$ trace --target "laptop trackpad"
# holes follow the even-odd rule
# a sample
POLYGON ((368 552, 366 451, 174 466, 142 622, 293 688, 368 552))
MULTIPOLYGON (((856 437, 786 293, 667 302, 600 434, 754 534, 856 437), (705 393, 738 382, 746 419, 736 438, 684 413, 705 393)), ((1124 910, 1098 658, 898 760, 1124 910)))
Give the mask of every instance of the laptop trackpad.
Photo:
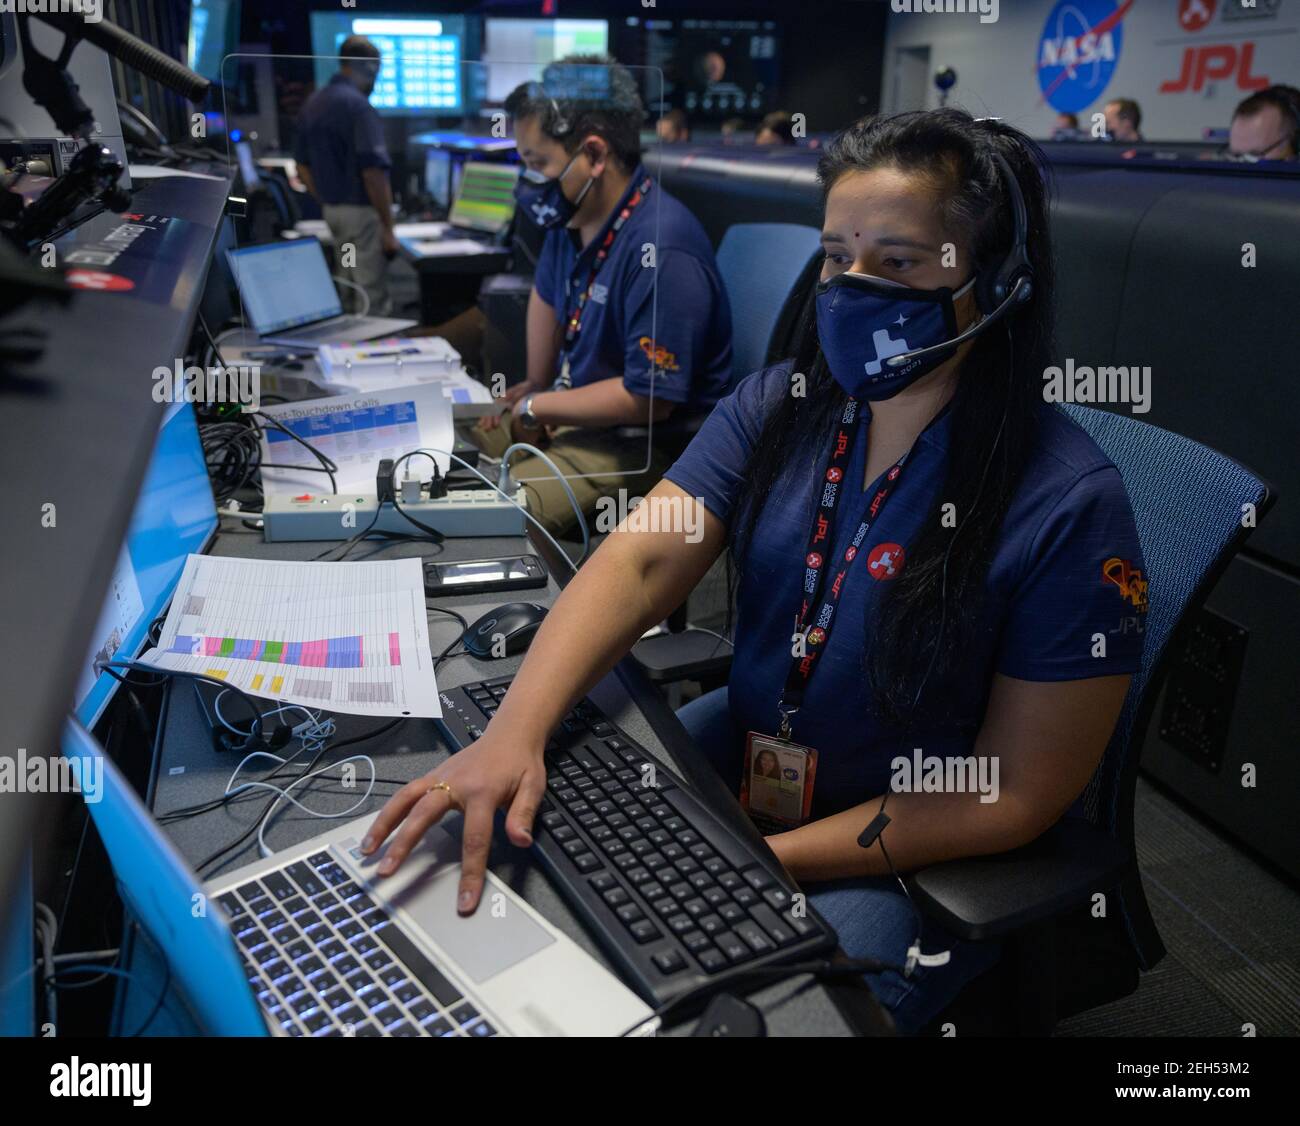
POLYGON ((553 943, 556 939, 520 906, 515 896, 489 878, 477 911, 467 918, 455 911, 460 872, 458 844, 444 831, 437 827, 429 832, 394 876, 387 879, 374 879, 372 866, 382 856, 382 850, 362 865, 352 864, 365 872, 366 881, 394 907, 403 909, 456 963, 460 970, 476 984, 480 984, 553 943))

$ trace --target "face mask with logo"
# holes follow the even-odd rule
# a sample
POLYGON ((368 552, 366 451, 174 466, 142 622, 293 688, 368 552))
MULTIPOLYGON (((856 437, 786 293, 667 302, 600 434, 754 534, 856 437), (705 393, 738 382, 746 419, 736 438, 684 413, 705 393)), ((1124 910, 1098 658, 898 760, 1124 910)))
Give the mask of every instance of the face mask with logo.
POLYGON ((581 153, 577 153, 570 161, 558 177, 551 179, 534 170, 525 169, 515 185, 515 196, 518 206, 540 227, 548 230, 566 225, 573 217, 595 180, 591 177, 573 202, 562 191, 561 182, 571 169, 581 153))
POLYGON ((974 277, 960 289, 919 290, 866 274, 843 273, 817 286, 816 319, 821 350, 834 378, 852 397, 876 402, 890 399, 952 356, 948 350, 933 353, 890 367, 889 358, 948 342, 958 334, 953 301, 967 292, 974 283, 974 277))

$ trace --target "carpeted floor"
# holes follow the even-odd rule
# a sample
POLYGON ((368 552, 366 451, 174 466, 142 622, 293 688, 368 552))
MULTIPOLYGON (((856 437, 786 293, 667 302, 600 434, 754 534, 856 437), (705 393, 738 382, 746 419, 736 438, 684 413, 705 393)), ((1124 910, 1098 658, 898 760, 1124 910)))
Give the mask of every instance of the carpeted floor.
POLYGON ((1169 953, 1142 978, 1136 994, 1061 1023, 1056 1034, 1064 1036, 1245 1035, 1248 1025, 1260 1036, 1294 1036, 1300 1033, 1300 892, 1150 783, 1140 780, 1137 792, 1136 833, 1140 867, 1152 913, 1169 953))

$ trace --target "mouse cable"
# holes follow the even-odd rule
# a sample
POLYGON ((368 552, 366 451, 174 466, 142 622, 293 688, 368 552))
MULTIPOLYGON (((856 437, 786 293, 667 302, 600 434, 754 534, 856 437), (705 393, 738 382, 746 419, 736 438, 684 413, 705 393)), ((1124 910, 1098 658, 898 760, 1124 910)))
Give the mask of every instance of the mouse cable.
POLYGON ((433 666, 435 670, 440 667, 441 663, 452 656, 463 656, 468 655, 468 651, 463 649, 459 652, 452 652, 455 648, 455 646, 461 643, 463 639, 463 635, 456 638, 435 658, 433 666))
POLYGON ((428 605, 426 609, 430 612, 435 612, 445 614, 457 620, 462 627, 462 630, 468 629, 469 624, 465 616, 453 609, 439 605, 428 605))

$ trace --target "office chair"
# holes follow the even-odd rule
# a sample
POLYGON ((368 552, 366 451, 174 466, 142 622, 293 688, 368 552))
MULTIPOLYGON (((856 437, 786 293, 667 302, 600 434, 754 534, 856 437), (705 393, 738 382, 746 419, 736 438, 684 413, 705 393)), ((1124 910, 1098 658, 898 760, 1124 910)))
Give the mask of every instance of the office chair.
POLYGON ((1030 845, 1006 854, 953 861, 923 869, 908 877, 909 889, 921 910, 962 941, 1003 941, 1000 963, 973 981, 929 1028, 933 1033, 952 1023, 958 1034, 1049 1035, 1058 1019, 1126 996, 1137 988, 1139 970, 1150 969, 1165 953, 1143 891, 1134 845, 1134 807, 1139 753, 1164 674, 1171 641, 1181 621, 1202 603, 1251 531, 1243 525, 1244 504, 1253 504, 1258 519, 1276 499, 1265 481, 1231 459, 1192 440, 1116 413, 1072 405, 1062 407, 1097 443, 1120 470, 1133 508, 1150 584, 1144 653, 1106 752, 1084 794, 1085 818, 1066 818, 1030 845), (1093 918, 1094 895, 1105 895, 1106 918, 1093 918))
MULTIPOLYGON (((727 229, 715 255, 730 304, 733 335, 733 361, 728 393, 746 376, 767 366, 775 352, 783 352, 806 296, 806 282, 810 279, 820 247, 820 231, 813 227, 782 223, 734 224, 727 229)), ((687 627, 687 606, 685 602, 667 621, 667 630, 638 642, 631 652, 652 682, 663 685, 689 679, 700 681, 706 690, 727 681, 732 651, 712 633, 687 627)))
POLYGON ((783 223, 733 224, 726 230, 715 257, 729 299, 733 334, 733 363, 728 392, 732 391, 746 375, 765 367, 771 360, 774 346, 784 345, 786 335, 778 330, 789 325, 801 303, 790 299, 801 290, 820 247, 820 230, 809 226, 783 223))

